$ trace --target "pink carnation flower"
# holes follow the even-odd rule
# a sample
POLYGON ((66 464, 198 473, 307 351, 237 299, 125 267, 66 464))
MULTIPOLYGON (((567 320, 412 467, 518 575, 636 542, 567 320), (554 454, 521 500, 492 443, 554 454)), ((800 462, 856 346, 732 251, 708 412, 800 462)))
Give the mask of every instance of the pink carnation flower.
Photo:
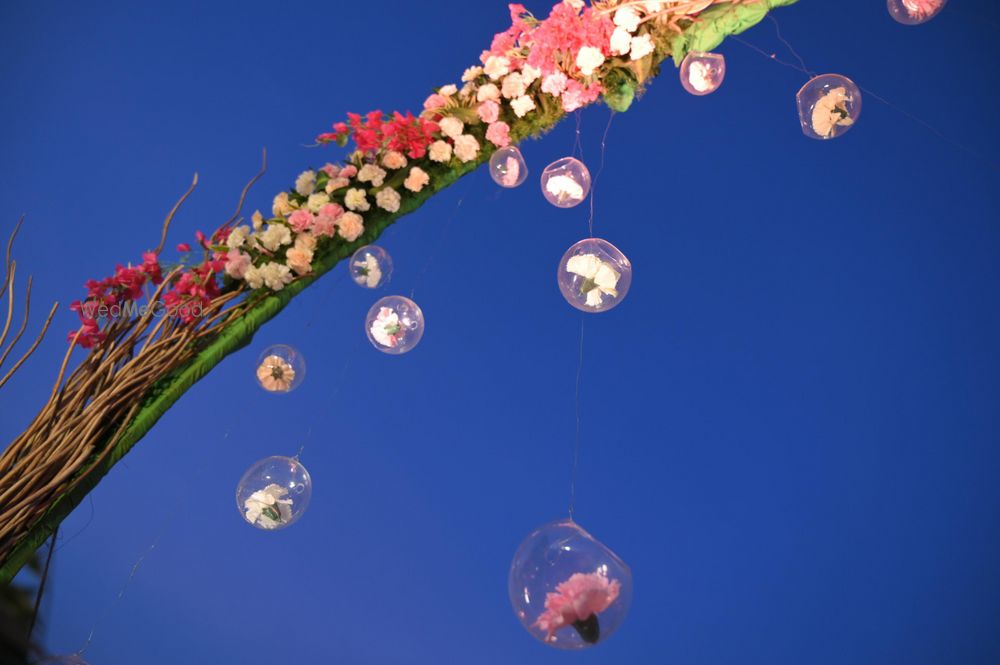
POLYGON ((492 123, 496 122, 499 116, 499 106, 496 101, 487 100, 480 104, 477 110, 479 116, 482 121, 486 123, 492 123))
POLYGON ((593 643, 599 639, 599 630, 596 615, 604 611, 617 599, 620 592, 620 583, 616 580, 609 581, 605 575, 598 573, 576 573, 556 587, 555 592, 547 593, 545 601, 545 611, 539 616, 534 625, 546 632, 546 640, 552 640, 557 631, 567 626, 573 626, 585 641, 593 643))
POLYGON ((498 147, 505 147, 510 144, 509 127, 507 123, 503 122, 493 122, 488 127, 486 134, 486 138, 491 142, 498 147))
POLYGON ((447 103, 447 99, 442 95, 435 93, 427 97, 423 106, 425 110, 432 110, 444 107, 447 103))
POLYGON ((288 222, 292 229, 298 233, 301 233, 311 227, 313 223, 313 215, 307 210, 301 209, 292 213, 288 218, 288 222))
POLYGON ((541 88, 543 92, 556 96, 561 95, 566 88, 567 78, 565 74, 560 71, 558 71, 544 77, 541 88))

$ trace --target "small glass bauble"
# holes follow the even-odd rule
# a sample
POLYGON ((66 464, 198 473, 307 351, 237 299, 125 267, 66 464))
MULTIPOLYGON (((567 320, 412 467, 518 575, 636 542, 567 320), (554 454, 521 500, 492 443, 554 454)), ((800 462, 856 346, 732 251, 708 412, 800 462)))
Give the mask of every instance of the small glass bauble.
POLYGON ((273 393, 287 393, 298 387, 304 379, 306 368, 304 358, 298 350, 288 345, 279 344, 270 346, 259 356, 256 368, 256 376, 258 383, 265 391, 273 393))
POLYGON ((914 25, 926 22, 937 16, 946 4, 948 0, 887 0, 887 8, 893 19, 902 24, 909 25, 914 25))
POLYGON ((694 95, 701 96, 710 94, 720 87, 725 77, 726 65, 724 56, 720 54, 692 51, 687 54, 682 63, 680 70, 680 78, 682 85, 686 91, 694 95))
POLYGON ((387 251, 381 247, 374 245, 367 245, 358 249, 352 256, 350 262, 350 273, 353 281, 360 286, 371 289, 376 289, 386 285, 390 280, 393 268, 393 263, 391 257, 387 251))
POLYGON ((528 174, 527 166, 522 154, 516 146, 508 146, 499 149, 491 156, 489 164, 490 175, 497 184, 506 188, 512 188, 520 186, 525 180, 528 174))
POLYGON ((544 169, 541 178, 541 187, 546 200, 558 207, 565 208, 573 207, 584 201, 590 192, 591 180, 589 169, 580 161, 571 157, 566 157, 553 162, 544 169))
POLYGON ((617 555, 571 520, 563 520, 547 524, 537 529, 524 540, 516 552, 509 572, 508 591, 515 614, 529 634, 549 646, 564 649, 581 649, 596 645, 610 637, 622 624, 630 606, 632 594, 632 576, 629 568, 617 555))
POLYGON ((376 302, 369 311, 365 323, 365 331, 372 345, 378 350, 388 354, 404 354, 418 345, 424 333, 424 318, 420 307, 410 299, 402 296, 387 296, 376 302))
POLYGON ((801 125, 805 135, 811 138, 822 140, 835 138, 849 131, 860 117, 862 104, 862 95, 856 84, 846 77, 835 74, 826 74, 812 78, 802 87, 796 96, 801 125))
POLYGON ((246 521, 254 527, 264 530, 279 530, 289 526, 301 518, 308 506, 311 496, 312 487, 309 473, 296 457, 272 456, 259 461, 250 467, 242 477, 237 488, 236 497, 237 506, 246 521))
POLYGON ((632 267, 627 257, 611 243, 599 238, 587 238, 576 243, 569 248, 560 261, 557 275, 558 285, 565 299, 574 307, 584 312, 595 313, 608 310, 618 305, 627 295, 632 279, 632 267))

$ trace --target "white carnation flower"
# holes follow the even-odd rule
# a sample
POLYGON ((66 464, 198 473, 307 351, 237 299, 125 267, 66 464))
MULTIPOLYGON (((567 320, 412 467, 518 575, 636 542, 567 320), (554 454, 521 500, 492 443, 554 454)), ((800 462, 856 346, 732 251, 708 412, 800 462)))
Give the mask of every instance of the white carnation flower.
POLYGON ((292 240, 290 228, 282 224, 270 224, 265 231, 257 236, 259 243, 267 250, 273 252, 278 250, 281 246, 290 244, 292 240))
POLYGON ((389 151, 382 157, 382 165, 387 168, 395 170, 405 167, 407 164, 407 159, 403 154, 397 151, 389 151))
POLYGON ((373 187, 378 187, 382 185, 386 174, 385 170, 374 164, 365 164, 359 171, 357 175, 357 179, 362 182, 370 182, 373 187))
POLYGON ((525 93, 526 87, 522 75, 516 72, 506 76, 503 80, 501 91, 505 98, 510 99, 521 96, 525 93))
POLYGON ((245 270, 244 279, 251 289, 257 289, 263 286, 263 276, 258 268, 252 265, 245 270))
POLYGON ((308 170, 301 173, 296 180, 295 185, 296 192, 303 196, 308 196, 314 192, 316 183, 316 171, 308 170))
POLYGON ((284 286, 291 282, 293 278, 291 271, 287 265, 281 264, 274 262, 269 262, 260 269, 263 280, 266 286, 274 291, 278 291, 282 290, 284 286))
POLYGON ((474 66, 466 69, 463 74, 461 78, 462 82, 468 83, 474 80, 484 73, 483 67, 478 66, 474 66))
POLYGON ((507 57, 499 56, 494 56, 490 55, 484 66, 484 71, 492 80, 496 80, 509 73, 509 69, 510 63, 507 57))
POLYGON ((455 140, 455 144, 454 151, 456 156, 463 162, 468 162, 474 160, 479 152, 480 146, 476 138, 468 134, 459 136, 455 140))
POLYGON ((477 93, 477 102, 483 102, 488 100, 499 102, 500 98, 500 90, 494 83, 488 83, 479 87, 477 93))
POLYGON ((348 190, 345 196, 345 204, 351 211, 366 211, 370 209, 370 205, 366 197, 365 190, 357 188, 353 188, 348 190))
POLYGON ((605 61, 605 57, 599 48, 588 46, 580 47, 576 60, 576 64, 584 76, 589 76, 593 74, 597 68, 601 66, 605 61))
POLYGON ((381 208, 391 213, 399 211, 401 198, 399 193, 395 190, 391 188, 386 188, 379 191, 376 196, 376 204, 381 208))
POLYGON ((655 47, 649 34, 645 34, 637 37, 634 37, 631 42, 631 60, 638 60, 648 55, 653 52, 655 47))
POLYGON ((442 133, 451 138, 454 139, 461 135, 464 129, 464 123, 457 118, 449 116, 441 119, 438 124, 442 133))
POLYGON ((457 88, 455 84, 450 84, 441 87, 438 91, 438 95, 439 94, 446 97, 453 95, 457 92, 457 88))
POLYGON ((450 160, 452 155, 452 148, 450 144, 442 140, 437 140, 429 146, 429 157, 432 161, 439 162, 446 162, 450 160))
POLYGON ((405 188, 413 192, 418 192, 422 190, 422 188, 428 184, 430 179, 428 174, 419 167, 413 167, 410 171, 408 176, 403 184, 405 188))
POLYGON ((317 214, 323 206, 330 202, 329 196, 324 193, 314 193, 309 196, 307 202, 306 206, 309 211, 317 214))
POLYGON ((603 295, 608 295, 614 298, 618 296, 616 286, 621 276, 619 272, 614 269, 613 264, 603 261, 594 254, 575 255, 569 259, 566 266, 566 271, 580 276, 584 278, 580 287, 582 293, 586 293, 586 305, 592 307, 600 307, 603 302, 603 295))
POLYGON ((633 6, 626 6, 618 9, 615 14, 614 19, 614 24, 626 30, 630 33, 634 33, 638 27, 640 20, 640 16, 633 6))
POLYGON ((525 86, 529 86, 542 75, 540 69, 527 64, 525 64, 521 71, 521 75, 524 82, 525 86))
POLYGON ((535 104, 533 100, 530 96, 524 95, 514 99, 511 103, 511 107, 518 118, 522 117, 535 108, 535 104))
POLYGON ((229 249, 236 249, 242 247, 250 233, 250 227, 246 225, 242 225, 233 229, 228 236, 226 243, 229 249))
POLYGON ((253 493, 244 503, 244 515, 247 522, 268 529, 274 529, 291 519, 292 515, 291 507, 293 503, 292 499, 286 498, 288 494, 287 488, 273 483, 253 493))
POLYGON ((621 27, 617 27, 612 34, 610 41, 610 49, 613 54, 623 55, 629 52, 632 39, 631 35, 628 31, 621 27))
POLYGON ((262 215, 259 210, 254 212, 251 218, 252 223, 254 231, 259 231, 263 227, 264 219, 262 215))

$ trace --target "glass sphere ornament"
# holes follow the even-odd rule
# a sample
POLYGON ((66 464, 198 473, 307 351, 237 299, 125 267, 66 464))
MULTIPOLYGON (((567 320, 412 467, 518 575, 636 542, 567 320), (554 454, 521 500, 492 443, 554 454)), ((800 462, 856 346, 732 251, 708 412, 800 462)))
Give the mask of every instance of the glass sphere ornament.
POLYGON ((593 646, 608 638, 619 628, 629 610, 632 594, 632 576, 629 568, 617 555, 571 520, 565 519, 544 525, 533 532, 522 542, 515 555, 509 572, 508 591, 515 614, 530 634, 547 645, 564 649, 579 649, 593 646))
POLYGON ((424 332, 424 318, 420 307, 410 299, 402 296, 387 296, 376 302, 369 311, 365 323, 366 334, 374 347, 384 353, 396 355, 406 353, 419 344, 424 332))
POLYGON ((569 304, 583 312, 594 313, 608 310, 619 304, 627 295, 632 279, 632 267, 626 256, 611 243, 599 238, 587 238, 572 245, 563 256, 559 264, 557 278, 560 291, 569 304))
POLYGON ((921 24, 934 18, 946 6, 947 0, 887 0, 887 8, 893 19, 902 24, 911 25, 921 24))
POLYGON ((87 663, 80 654, 69 654, 71 655, 53 656, 36 662, 36 665, 88 665, 87 663))
POLYGON ((724 56, 720 54, 692 51, 687 54, 682 63, 680 70, 680 78, 683 88, 691 94, 698 96, 708 95, 716 91, 722 85, 726 71, 726 65, 724 56))
POLYGON ((264 350, 257 360, 256 377, 259 384, 265 391, 273 393, 287 393, 298 387, 304 379, 306 367, 303 355, 296 348, 286 345, 281 344, 270 346, 264 350))
POLYGON ((393 263, 390 255, 385 249, 374 245, 367 245, 360 248, 352 255, 349 266, 351 277, 356 284, 365 288, 374 289, 387 285, 390 280, 393 268, 393 263))
POLYGON ((580 161, 571 157, 566 157, 549 164, 544 170, 541 177, 541 187, 546 200, 557 207, 566 208, 574 207, 585 200, 590 191, 591 183, 591 178, 588 168, 580 161))
POLYGON ((812 78, 798 92, 796 98, 802 129, 807 137, 822 140, 830 139, 844 134, 852 128, 861 114, 862 100, 861 92, 854 82, 843 76, 835 74, 826 74, 812 78))
POLYGON ((498 149, 490 158, 489 169, 492 179, 499 185, 506 188, 512 188, 520 186, 525 180, 528 174, 527 166, 522 154, 516 146, 509 146, 498 149))
POLYGON ((248 469, 239 482, 236 493, 237 506, 246 521, 254 527, 265 530, 278 530, 288 527, 299 519, 307 509, 311 497, 312 487, 309 473, 296 457, 272 456, 257 462, 248 469))

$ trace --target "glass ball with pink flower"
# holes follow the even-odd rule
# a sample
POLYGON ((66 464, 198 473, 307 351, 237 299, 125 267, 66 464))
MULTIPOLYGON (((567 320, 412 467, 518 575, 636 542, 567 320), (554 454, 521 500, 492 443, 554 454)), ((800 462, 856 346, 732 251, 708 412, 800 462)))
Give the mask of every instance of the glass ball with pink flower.
POLYGON ((523 541, 516 553, 509 572, 508 591, 515 614, 531 635, 548 646, 563 649, 581 649, 591 647, 609 638, 619 628, 628 612, 632 596, 632 576, 629 568, 616 554, 569 518, 544 525, 533 532, 523 541))
POLYGON ((419 306, 411 299, 397 295, 382 298, 371 307, 365 321, 365 330, 369 340, 376 349, 386 354, 397 355, 405 353, 417 346, 422 338, 424 330, 424 316, 419 306))

